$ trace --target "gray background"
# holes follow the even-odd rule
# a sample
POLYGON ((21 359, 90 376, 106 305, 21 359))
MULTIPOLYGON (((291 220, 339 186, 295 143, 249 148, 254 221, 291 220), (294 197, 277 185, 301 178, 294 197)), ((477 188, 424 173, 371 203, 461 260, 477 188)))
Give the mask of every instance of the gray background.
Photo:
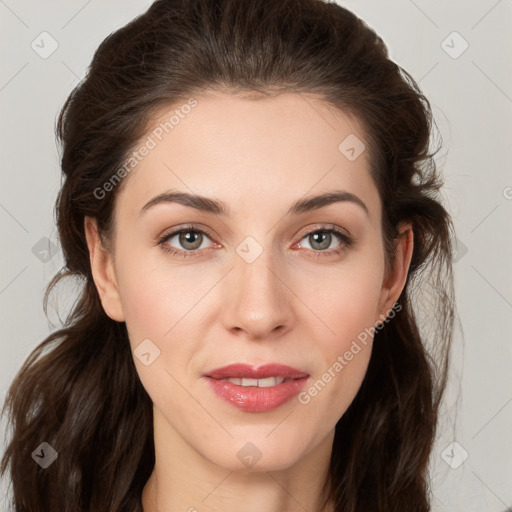
MULTIPOLYGON (((458 310, 463 333, 456 331, 450 382, 431 468, 435 511, 500 512, 512 505, 512 348, 509 321, 512 317, 512 182, 510 146, 512 142, 512 81, 510 61, 512 46, 512 0, 414 0, 349 0, 338 2, 355 12, 380 34, 390 49, 391 57, 411 73, 431 101, 445 147, 436 159, 444 168, 445 181, 444 198, 454 220, 459 241, 455 267, 458 310)), ((73 296, 73 289, 62 290, 46 318, 41 307, 45 286, 62 265, 53 217, 53 207, 60 182, 59 160, 54 137, 55 119, 66 97, 81 78, 101 40, 149 6, 148 0, 66 0, 54 1, 0 0, 0 29, 2 36, 2 65, 0 69, 1 147, 0 223, 3 249, 0 254, 0 299, 1 323, 0 400, 2 404, 9 384, 30 351, 58 326, 59 314, 63 319, 73 296), (48 56, 54 44, 59 46, 48 56)))

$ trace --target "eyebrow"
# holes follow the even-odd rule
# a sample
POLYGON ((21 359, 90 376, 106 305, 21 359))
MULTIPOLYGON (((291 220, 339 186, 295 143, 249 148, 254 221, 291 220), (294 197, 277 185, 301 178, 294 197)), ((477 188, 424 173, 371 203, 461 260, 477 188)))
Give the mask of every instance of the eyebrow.
MULTIPOLYGON (((141 210, 141 215, 151 208, 159 204, 166 203, 176 203, 202 211, 220 216, 228 217, 232 216, 230 209, 224 202, 215 199, 183 192, 176 192, 171 190, 158 195, 145 204, 141 210)), ((349 202, 359 206, 369 215, 368 209, 364 202, 357 196, 350 192, 343 190, 336 190, 330 192, 304 198, 294 202, 285 215, 297 215, 316 210, 329 205, 339 202, 349 202)))

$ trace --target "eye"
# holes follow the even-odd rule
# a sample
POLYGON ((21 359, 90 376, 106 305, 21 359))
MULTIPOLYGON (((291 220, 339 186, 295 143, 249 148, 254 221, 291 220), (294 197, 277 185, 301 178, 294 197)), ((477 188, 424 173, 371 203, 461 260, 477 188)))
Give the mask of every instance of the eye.
POLYGON ((336 227, 330 226, 332 227, 321 227, 307 233, 301 240, 306 240, 309 245, 311 250, 316 253, 315 256, 319 257, 325 255, 339 254, 353 244, 353 239, 336 227), (331 245, 337 238, 340 243, 335 248, 329 249, 331 245))
POLYGON ((206 238, 210 238, 206 232, 193 226, 186 226, 163 236, 158 242, 163 251, 176 255, 187 257, 196 255, 199 250, 204 249, 203 243, 206 238), (169 244, 175 237, 176 239, 175 243, 178 244, 178 248, 169 244))
MULTIPOLYGON (((204 230, 191 225, 192 226, 185 226, 161 237, 158 242, 164 252, 185 258, 196 256, 205 249, 221 245, 215 243, 209 246, 204 246, 206 239, 211 239, 210 235, 204 230), (177 246, 170 243, 176 238, 174 242, 177 246)), ((305 234, 300 240, 306 240, 310 246, 307 252, 317 257, 334 255, 339 254, 345 250, 353 244, 352 238, 335 226, 322 226, 305 234), (338 245, 330 250, 329 248, 336 239, 338 239, 338 245)), ((302 242, 298 245, 302 248, 302 242)))

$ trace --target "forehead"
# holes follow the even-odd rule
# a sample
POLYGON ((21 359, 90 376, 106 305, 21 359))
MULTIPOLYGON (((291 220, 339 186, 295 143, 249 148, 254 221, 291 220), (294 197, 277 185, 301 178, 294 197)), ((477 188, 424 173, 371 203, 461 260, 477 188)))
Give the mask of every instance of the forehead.
POLYGON ((120 191, 117 205, 135 216, 149 199, 169 189, 218 198, 230 205, 230 211, 240 215, 247 206, 283 204, 287 206, 298 198, 323 191, 344 189, 365 199, 369 209, 375 209, 379 201, 378 194, 370 175, 366 137, 358 120, 327 103, 317 95, 302 93, 284 93, 270 97, 212 92, 208 92, 160 110, 153 118, 145 134, 141 137, 138 149, 147 147, 120 191))

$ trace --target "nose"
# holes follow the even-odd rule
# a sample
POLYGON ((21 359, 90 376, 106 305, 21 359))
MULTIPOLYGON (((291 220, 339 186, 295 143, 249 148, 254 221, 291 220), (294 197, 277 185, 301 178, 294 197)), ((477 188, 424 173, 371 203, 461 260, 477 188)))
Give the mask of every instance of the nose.
POLYGON ((225 328, 235 335, 243 335, 252 340, 267 340, 279 337, 291 329, 295 318, 292 301, 294 296, 287 282, 288 280, 283 266, 275 264, 270 251, 265 250, 256 260, 249 263, 242 258, 236 255, 233 268, 224 281, 223 295, 225 299, 222 305, 222 318, 225 328))

